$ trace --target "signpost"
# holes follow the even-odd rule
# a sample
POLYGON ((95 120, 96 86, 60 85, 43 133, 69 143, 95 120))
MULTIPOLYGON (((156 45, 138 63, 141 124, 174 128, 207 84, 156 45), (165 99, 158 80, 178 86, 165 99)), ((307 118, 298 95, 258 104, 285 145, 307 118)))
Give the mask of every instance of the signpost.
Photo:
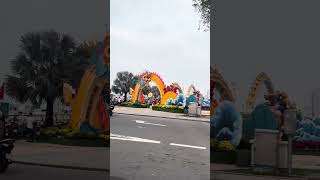
POLYGON ((297 124, 297 119, 296 114, 297 114, 296 110, 286 110, 285 113, 285 117, 284 130, 285 132, 288 136, 288 175, 290 176, 292 173, 292 137, 296 130, 297 124))

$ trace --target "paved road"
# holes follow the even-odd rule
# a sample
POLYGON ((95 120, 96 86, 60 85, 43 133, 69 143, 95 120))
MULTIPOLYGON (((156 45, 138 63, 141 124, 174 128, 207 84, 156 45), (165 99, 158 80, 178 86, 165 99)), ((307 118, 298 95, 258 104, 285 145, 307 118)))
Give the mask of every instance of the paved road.
MULTIPOLYGON (((37 180, 61 180, 65 179, 70 180, 108 180, 110 179, 109 174, 110 173, 99 171, 94 171, 78 170, 66 169, 58 168, 44 167, 27 165, 13 164, 9 167, 9 169, 4 174, 0 174, 0 179, 7 180, 20 180, 24 179, 37 180)), ((120 180, 122 179, 110 178, 113 180, 120 180)))
POLYGON ((111 153, 110 151, 111 176, 121 177, 124 180, 164 180, 162 179, 171 180, 181 179, 188 180, 210 180, 209 135, 209 124, 206 122, 197 122, 166 118, 150 117, 130 115, 116 114, 111 119, 111 153))

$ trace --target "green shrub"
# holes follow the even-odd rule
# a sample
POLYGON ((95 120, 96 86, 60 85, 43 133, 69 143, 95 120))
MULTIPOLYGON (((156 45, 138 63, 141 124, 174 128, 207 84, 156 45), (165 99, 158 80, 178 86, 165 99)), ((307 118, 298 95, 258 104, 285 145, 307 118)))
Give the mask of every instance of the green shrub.
POLYGON ((152 106, 152 110, 159 111, 169 112, 176 113, 184 113, 184 109, 180 107, 172 105, 160 105, 156 106, 152 106))
POLYGON ((149 108, 150 106, 146 104, 143 104, 136 102, 137 103, 125 102, 119 105, 120 106, 127 107, 142 108, 149 108))
POLYGON ((57 133, 56 134, 61 136, 65 136, 67 134, 72 132, 72 129, 67 128, 65 129, 61 129, 57 130, 57 133))
POLYGON ((49 128, 41 129, 40 131, 40 135, 48 137, 53 137, 57 136, 57 132, 59 131, 59 128, 55 127, 51 127, 49 128))
POLYGON ((108 131, 106 131, 100 134, 98 133, 82 133, 79 131, 73 131, 70 128, 60 129, 56 127, 51 127, 53 128, 46 128, 41 130, 40 133, 40 137, 38 137, 43 139, 58 138, 69 139, 93 140, 108 140, 110 132, 108 131))

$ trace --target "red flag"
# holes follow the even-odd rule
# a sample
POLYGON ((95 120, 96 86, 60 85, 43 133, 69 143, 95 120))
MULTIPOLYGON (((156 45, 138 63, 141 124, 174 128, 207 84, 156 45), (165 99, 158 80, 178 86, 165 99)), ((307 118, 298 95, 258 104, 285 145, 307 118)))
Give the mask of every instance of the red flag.
POLYGON ((5 88, 4 90, 4 85, 3 83, 0 89, 0 99, 3 100, 4 98, 4 94, 5 88))

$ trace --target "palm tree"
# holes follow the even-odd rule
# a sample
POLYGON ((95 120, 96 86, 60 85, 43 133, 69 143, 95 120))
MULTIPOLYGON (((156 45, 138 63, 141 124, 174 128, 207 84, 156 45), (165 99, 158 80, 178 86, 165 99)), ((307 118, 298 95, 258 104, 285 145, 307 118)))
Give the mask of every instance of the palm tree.
POLYGON ((81 77, 84 70, 88 64, 87 58, 83 56, 82 47, 77 49, 74 38, 66 34, 61 34, 53 30, 40 32, 30 32, 22 35, 21 40, 20 51, 13 61, 11 61, 11 67, 12 75, 7 75, 6 82, 6 90, 8 95, 21 102, 31 101, 33 105, 40 106, 44 100, 47 104, 46 111, 46 126, 53 126, 53 107, 54 101, 62 96, 63 91, 62 87, 65 82, 74 85, 78 85, 80 80, 76 77, 81 77))
POLYGON ((112 85, 111 89, 114 93, 122 95, 124 95, 124 100, 126 103, 127 99, 127 95, 130 91, 130 88, 134 88, 134 87, 138 81, 138 77, 133 75, 131 72, 126 71, 122 71, 117 73, 117 77, 114 81, 114 85, 112 85))

